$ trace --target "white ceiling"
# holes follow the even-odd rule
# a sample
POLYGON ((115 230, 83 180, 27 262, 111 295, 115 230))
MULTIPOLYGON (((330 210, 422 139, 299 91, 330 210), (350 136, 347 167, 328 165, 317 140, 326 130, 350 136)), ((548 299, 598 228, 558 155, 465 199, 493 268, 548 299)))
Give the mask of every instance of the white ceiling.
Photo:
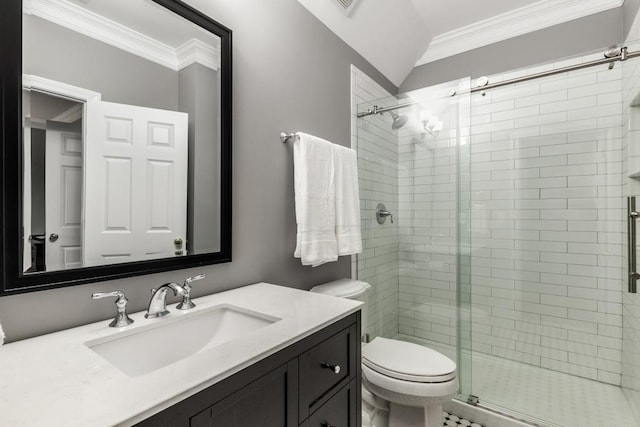
MULTIPOLYGON (((534 3, 540 0, 426 0, 411 0, 411 2, 417 10, 425 25, 432 29, 434 36, 510 11, 534 3)), ((368 0, 361 0, 365 2, 368 0)))
POLYGON ((297 0, 324 24, 364 57, 396 85, 403 81, 407 74, 424 51, 425 45, 434 34, 423 22, 410 0, 360 0, 348 18, 336 0, 297 0))
POLYGON ((415 66, 441 59, 483 46, 616 7, 620 7, 625 0, 392 0, 359 0, 348 17, 336 0, 297 0, 337 35, 359 53, 396 85, 400 85, 415 66))

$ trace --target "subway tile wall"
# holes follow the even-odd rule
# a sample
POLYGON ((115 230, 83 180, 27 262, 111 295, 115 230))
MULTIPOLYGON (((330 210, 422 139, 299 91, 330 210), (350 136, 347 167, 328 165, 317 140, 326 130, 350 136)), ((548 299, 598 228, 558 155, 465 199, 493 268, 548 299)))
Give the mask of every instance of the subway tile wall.
POLYGON ((472 95, 471 214, 472 257, 471 268, 473 335, 473 350, 546 368, 618 385, 621 381, 622 335, 623 219, 622 174, 622 67, 609 70, 604 66, 561 74, 472 95))
POLYGON ((373 338, 377 336, 392 337, 398 333, 398 229, 387 221, 383 226, 376 223, 375 210, 378 203, 383 202, 389 211, 396 212, 398 204, 398 166, 397 131, 391 131, 391 115, 378 115, 357 119, 357 111, 372 107, 376 102, 368 101, 386 98, 389 103, 389 93, 357 68, 352 66, 352 147, 357 149, 360 193, 363 252, 353 259, 358 279, 370 283, 372 288, 367 297, 368 311, 368 319, 363 320, 364 330, 373 338))

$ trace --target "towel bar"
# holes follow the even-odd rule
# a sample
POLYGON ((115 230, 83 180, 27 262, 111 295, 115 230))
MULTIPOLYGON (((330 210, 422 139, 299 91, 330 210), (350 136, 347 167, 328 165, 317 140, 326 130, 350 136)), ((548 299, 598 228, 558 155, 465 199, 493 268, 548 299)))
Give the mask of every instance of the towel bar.
POLYGON ((295 138, 298 138, 298 135, 294 133, 288 133, 283 131, 280 135, 280 138, 283 143, 286 143, 295 138))

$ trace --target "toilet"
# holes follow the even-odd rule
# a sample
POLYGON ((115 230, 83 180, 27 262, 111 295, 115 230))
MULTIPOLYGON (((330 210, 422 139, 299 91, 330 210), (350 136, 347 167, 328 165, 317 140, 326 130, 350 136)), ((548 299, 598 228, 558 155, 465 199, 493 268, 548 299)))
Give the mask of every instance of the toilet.
MULTIPOLYGON (((362 346, 363 402, 363 427, 439 427, 443 426, 442 405, 455 396, 458 390, 458 382, 456 374, 456 364, 450 359, 438 352, 421 345, 387 338, 377 337, 362 346)), ((323 294, 363 301, 371 286, 365 282, 349 279, 341 279, 313 287, 311 291, 323 294)), ((362 308, 362 326, 364 336, 367 308, 366 303, 362 308)))

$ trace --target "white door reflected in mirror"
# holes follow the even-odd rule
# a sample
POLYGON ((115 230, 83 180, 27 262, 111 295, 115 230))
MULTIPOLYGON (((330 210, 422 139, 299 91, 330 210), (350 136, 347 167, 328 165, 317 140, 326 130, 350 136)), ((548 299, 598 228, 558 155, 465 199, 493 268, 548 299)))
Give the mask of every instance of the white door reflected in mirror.
MULTIPOLYGON (((25 230, 30 231, 25 236, 25 272, 62 270, 90 266, 188 255, 182 237, 187 235, 188 162, 188 129, 189 115, 186 113, 100 101, 97 96, 78 103, 68 99, 74 93, 66 87, 68 93, 57 96, 32 90, 24 95, 29 98, 30 113, 25 122, 25 138, 30 138, 30 144, 26 144, 29 159, 25 182, 25 230), (66 113, 69 102, 76 103, 72 108, 80 113, 70 116, 66 113)), ((82 88, 75 88, 77 94, 82 88)))
POLYGON ((184 251, 176 249, 174 240, 186 235, 187 217, 187 178, 188 114, 179 112, 105 102, 88 103, 87 138, 85 161, 87 168, 85 179, 85 214, 83 240, 85 266, 185 255, 184 251))
POLYGON ((80 119, 73 123, 66 123, 55 121, 47 121, 45 133, 45 227, 44 240, 46 265, 49 270, 57 270, 71 268, 77 268, 83 266, 81 242, 82 230, 83 153, 82 120, 80 119))

